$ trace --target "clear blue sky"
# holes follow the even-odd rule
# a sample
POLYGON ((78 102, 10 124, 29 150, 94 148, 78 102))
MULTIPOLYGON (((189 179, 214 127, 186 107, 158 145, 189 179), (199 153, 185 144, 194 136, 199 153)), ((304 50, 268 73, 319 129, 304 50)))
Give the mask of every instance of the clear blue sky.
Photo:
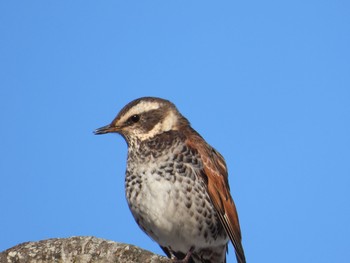
MULTIPOLYGON (((348 1, 202 1, 0 1, 0 177, 0 251, 19 243, 57 237, 88 235, 134 244, 157 253, 162 253, 157 245, 138 228, 129 211, 124 196, 124 176, 127 144, 117 135, 94 136, 92 130, 109 123, 126 103, 140 96, 159 96, 173 101, 205 139, 225 156, 230 173, 230 186, 239 211, 244 245, 249 262, 348 262, 350 256, 350 5, 348 1)), ((235 262, 232 246, 228 262, 235 262)))

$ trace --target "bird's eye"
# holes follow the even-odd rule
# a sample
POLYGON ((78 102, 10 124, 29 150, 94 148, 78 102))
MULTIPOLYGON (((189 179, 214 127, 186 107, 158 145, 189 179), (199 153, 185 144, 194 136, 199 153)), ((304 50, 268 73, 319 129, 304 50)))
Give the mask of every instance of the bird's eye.
POLYGON ((140 116, 138 115, 134 115, 130 117, 129 120, 130 123, 136 123, 140 120, 140 116))

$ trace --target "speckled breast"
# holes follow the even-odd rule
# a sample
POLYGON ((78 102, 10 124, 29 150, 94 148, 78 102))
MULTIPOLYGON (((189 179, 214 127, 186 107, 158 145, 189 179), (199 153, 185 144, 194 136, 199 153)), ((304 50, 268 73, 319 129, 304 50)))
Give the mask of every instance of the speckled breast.
POLYGON ((170 247, 175 251, 188 251, 195 241, 196 247, 203 247, 226 244, 228 239, 217 216, 206 190, 205 180, 201 179, 202 163, 198 152, 185 144, 185 139, 179 133, 172 131, 157 136, 152 139, 138 143, 140 147, 136 150, 130 151, 136 147, 129 147, 128 160, 125 183, 127 200, 131 211, 138 225, 150 236, 162 246, 170 247))

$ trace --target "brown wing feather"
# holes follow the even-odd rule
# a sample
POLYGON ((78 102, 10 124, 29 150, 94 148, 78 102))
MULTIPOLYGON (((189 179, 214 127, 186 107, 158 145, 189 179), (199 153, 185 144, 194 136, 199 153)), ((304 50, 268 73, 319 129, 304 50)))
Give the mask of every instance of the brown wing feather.
POLYGON ((235 205, 229 191, 228 176, 226 165, 223 156, 206 143, 202 137, 196 133, 190 132, 186 142, 188 146, 198 150, 204 166, 204 172, 207 177, 207 182, 208 192, 212 202, 217 211, 219 218, 235 249, 236 256, 239 263, 244 263, 246 262, 243 248, 241 242, 241 235, 239 221, 235 205))

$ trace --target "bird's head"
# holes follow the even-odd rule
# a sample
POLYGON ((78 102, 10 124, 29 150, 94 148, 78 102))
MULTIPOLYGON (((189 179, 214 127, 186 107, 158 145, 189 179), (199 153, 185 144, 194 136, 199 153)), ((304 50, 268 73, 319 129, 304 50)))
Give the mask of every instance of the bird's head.
POLYGON ((110 124, 95 130, 94 133, 98 135, 108 133, 120 133, 128 142, 135 140, 143 141, 165 132, 172 130, 178 130, 189 124, 186 118, 181 115, 173 103, 167 100, 153 97, 142 97, 131 102, 124 107, 110 124))

